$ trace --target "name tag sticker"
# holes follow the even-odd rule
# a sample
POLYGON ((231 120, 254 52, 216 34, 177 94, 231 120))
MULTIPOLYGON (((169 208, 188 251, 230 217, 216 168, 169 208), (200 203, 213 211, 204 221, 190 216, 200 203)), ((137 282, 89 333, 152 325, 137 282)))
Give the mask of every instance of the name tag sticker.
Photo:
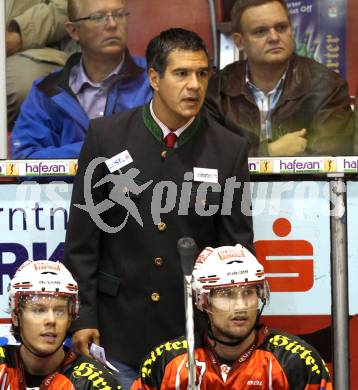
POLYGON ((202 168, 194 167, 194 181, 202 182, 217 183, 218 183, 218 170, 216 169, 202 168))
POLYGON ((106 164, 110 172, 112 173, 129 164, 133 162, 133 160, 128 151, 129 150, 126 150, 118 154, 107 160, 106 159, 106 164))

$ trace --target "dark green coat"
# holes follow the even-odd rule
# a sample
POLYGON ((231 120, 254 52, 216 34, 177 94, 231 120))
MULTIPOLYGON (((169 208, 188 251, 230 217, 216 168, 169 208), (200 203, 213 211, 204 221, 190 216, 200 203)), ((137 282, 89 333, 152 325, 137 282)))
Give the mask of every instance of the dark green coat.
MULTIPOLYGON (((178 205, 185 172, 193 172, 193 167, 218 169, 218 182, 224 185, 227 178, 236 176, 236 182, 248 182, 247 145, 245 140, 208 119, 198 116, 191 126, 180 136, 178 149, 166 150, 161 138, 161 131, 152 119, 147 106, 93 121, 80 155, 78 173, 74 184, 65 249, 65 263, 79 283, 81 306, 79 318, 74 326, 74 330, 85 328, 99 328, 101 335, 101 342, 108 355, 129 364, 139 366, 142 358, 154 345, 185 333, 185 322, 183 280, 177 248, 177 240, 184 236, 193 237, 201 250, 206 246, 234 245, 239 242, 251 248, 253 239, 251 218, 241 213, 241 190, 235 191, 233 206, 230 215, 198 216, 194 209, 195 199, 199 183, 194 183, 188 202, 188 215, 178 215, 178 205), (124 228, 113 235, 100 230, 86 211, 77 208, 72 204, 85 204, 83 180, 85 171, 91 160, 99 156, 110 158, 126 150, 130 153, 134 162, 122 168, 122 174, 135 166, 140 172, 135 179, 139 186, 153 179, 153 183, 141 193, 131 196, 143 221, 143 228, 130 214, 124 228), (177 185, 178 191, 175 209, 161 215, 161 229, 152 221, 151 206, 154 185, 161 181, 171 181, 177 185)), ((125 186, 114 188, 113 181, 91 189, 95 204, 123 191, 125 186)), ((126 218, 126 210, 117 204, 100 215, 106 223, 114 227, 121 225, 126 218)), ((92 186, 109 173, 106 163, 102 163, 95 169, 92 180, 92 186)), ((210 193, 207 198, 207 204, 221 204, 222 193, 210 193)))

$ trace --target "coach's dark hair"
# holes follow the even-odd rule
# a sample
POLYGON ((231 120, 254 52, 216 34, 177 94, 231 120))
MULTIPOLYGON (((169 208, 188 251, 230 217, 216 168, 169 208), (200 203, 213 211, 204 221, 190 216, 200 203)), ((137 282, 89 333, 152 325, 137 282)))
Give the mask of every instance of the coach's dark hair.
POLYGON ((146 50, 146 57, 148 69, 152 68, 159 73, 161 77, 164 75, 166 69, 169 53, 175 50, 198 51, 204 51, 209 59, 207 47, 201 37, 194 32, 180 28, 172 28, 165 31, 163 31, 157 36, 152 39, 149 43, 146 50))
POLYGON ((273 2, 277 2, 281 4, 285 11, 290 22, 290 16, 288 8, 285 0, 237 0, 233 7, 231 11, 231 22, 232 32, 241 32, 241 21, 242 15, 247 8, 255 6, 258 6, 273 2))

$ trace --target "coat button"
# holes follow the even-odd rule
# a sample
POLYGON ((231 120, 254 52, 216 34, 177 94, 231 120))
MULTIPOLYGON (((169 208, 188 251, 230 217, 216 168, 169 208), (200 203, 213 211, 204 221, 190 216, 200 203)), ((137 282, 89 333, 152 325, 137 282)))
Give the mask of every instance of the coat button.
POLYGON ((164 261, 165 260, 161 257, 157 257, 154 259, 154 263, 156 267, 161 267, 163 265, 164 261))
POLYGON ((157 227, 159 231, 163 231, 166 230, 167 226, 165 222, 160 222, 157 226, 157 227))
POLYGON ((154 302, 158 302, 160 299, 160 294, 156 292, 155 292, 151 294, 151 300, 154 302))

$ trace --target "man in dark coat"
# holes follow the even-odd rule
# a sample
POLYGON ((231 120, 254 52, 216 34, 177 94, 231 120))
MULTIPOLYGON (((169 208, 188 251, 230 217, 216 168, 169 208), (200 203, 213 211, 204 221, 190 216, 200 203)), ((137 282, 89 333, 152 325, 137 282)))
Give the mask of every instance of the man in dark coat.
POLYGON ((209 70, 207 49, 198 34, 182 29, 171 29, 163 32, 151 41, 147 49, 148 75, 154 95, 150 104, 114 116, 93 121, 80 155, 78 173, 74 184, 65 249, 65 263, 74 275, 80 286, 81 312, 74 326, 73 343, 78 350, 88 354, 89 343, 94 342, 103 346, 121 372, 121 384, 127 389, 138 374, 138 368, 144 355, 159 342, 179 335, 185 331, 185 319, 183 295, 183 280, 177 248, 177 240, 184 236, 194 237, 200 250, 209 245, 214 246, 241 243, 252 248, 252 222, 249 213, 250 201, 244 188, 249 180, 247 161, 247 144, 245 140, 199 114, 206 92, 209 70))
POLYGON ((236 133, 244 136, 250 143, 250 156, 348 155, 352 154, 354 127, 354 121, 346 82, 335 73, 312 59, 301 57, 293 54, 293 38, 288 9, 285 0, 237 0, 231 12, 234 43, 247 55, 247 60, 232 63, 211 78, 207 93, 206 105, 208 110, 219 123, 236 133))

